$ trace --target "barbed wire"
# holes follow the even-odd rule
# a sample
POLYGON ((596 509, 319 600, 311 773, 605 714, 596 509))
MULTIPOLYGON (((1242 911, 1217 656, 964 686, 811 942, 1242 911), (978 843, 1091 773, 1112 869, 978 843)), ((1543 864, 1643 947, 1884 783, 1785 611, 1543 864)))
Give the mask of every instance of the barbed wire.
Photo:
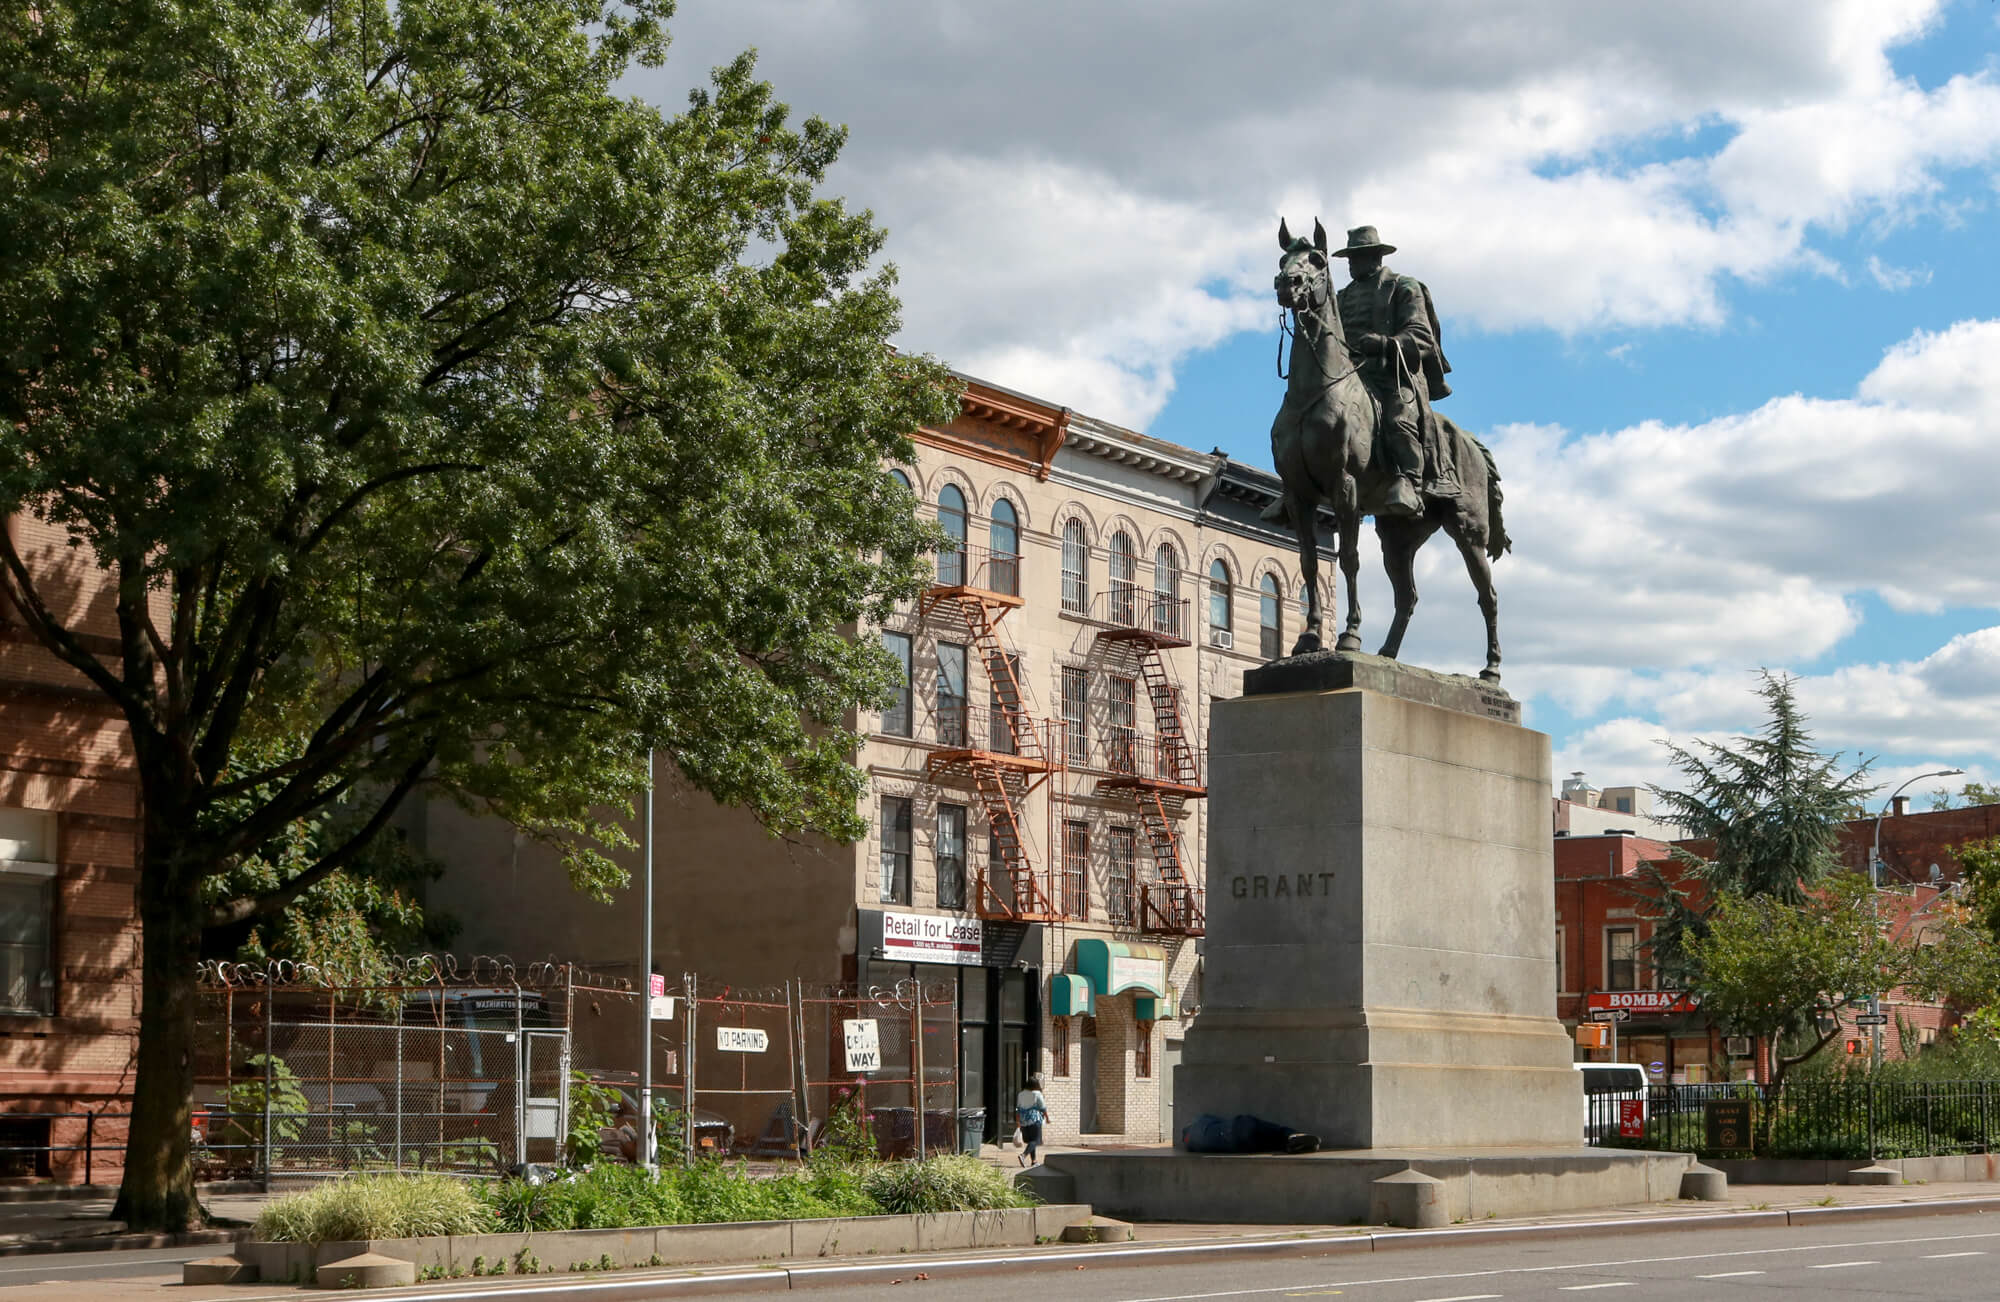
POLYGON ((547 989, 568 986, 630 991, 630 978, 608 976, 581 965, 548 958, 521 966, 509 955, 425 953, 394 955, 370 962, 367 974, 353 973, 340 966, 280 958, 259 962, 209 959, 197 964, 197 981, 206 986, 235 989, 351 989, 359 991, 509 986, 525 989, 547 989))

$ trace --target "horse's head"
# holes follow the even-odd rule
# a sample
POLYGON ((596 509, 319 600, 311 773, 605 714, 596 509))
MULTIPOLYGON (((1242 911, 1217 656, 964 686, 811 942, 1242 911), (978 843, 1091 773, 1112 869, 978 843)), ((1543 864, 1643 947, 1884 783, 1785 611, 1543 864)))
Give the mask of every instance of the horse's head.
POLYGON ((1330 284, 1327 234, 1316 218, 1313 240, 1292 236, 1286 223, 1282 218, 1278 235, 1282 252, 1279 270, 1273 281, 1278 303, 1282 307, 1302 312, 1314 311, 1326 302, 1330 284))

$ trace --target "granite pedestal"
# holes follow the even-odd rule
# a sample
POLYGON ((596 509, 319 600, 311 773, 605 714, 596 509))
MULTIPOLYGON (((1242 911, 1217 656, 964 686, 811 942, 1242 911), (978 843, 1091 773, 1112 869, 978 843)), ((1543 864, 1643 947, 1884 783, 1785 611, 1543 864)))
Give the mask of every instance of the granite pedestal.
POLYGON ((1246 695, 1211 710, 1208 923, 1201 1013, 1190 1027, 1174 1087, 1176 1133, 1200 1113, 1253 1114, 1316 1134, 1331 1149, 1570 1147, 1581 1141, 1582 1092, 1569 1038, 1556 1018, 1549 739, 1518 724, 1518 706, 1492 687, 1371 657, 1325 655, 1280 662, 1246 676, 1246 695))

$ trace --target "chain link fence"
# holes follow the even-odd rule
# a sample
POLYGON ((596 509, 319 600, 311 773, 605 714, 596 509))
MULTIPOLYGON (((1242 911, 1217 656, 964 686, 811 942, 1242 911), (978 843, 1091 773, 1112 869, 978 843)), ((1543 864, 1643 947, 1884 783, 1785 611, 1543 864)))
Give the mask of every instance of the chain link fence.
POLYGON ((957 1148, 966 1126, 957 1112, 956 992, 907 980, 895 988, 733 987, 693 973, 652 993, 575 966, 425 959, 408 962, 396 984, 335 985, 307 967, 205 965, 196 1059, 195 1135, 198 1171, 204 1179, 385 1169, 494 1174, 572 1156, 638 1160, 645 1095, 651 1094, 662 1160, 728 1155, 794 1159, 833 1135, 895 1157, 957 1148))

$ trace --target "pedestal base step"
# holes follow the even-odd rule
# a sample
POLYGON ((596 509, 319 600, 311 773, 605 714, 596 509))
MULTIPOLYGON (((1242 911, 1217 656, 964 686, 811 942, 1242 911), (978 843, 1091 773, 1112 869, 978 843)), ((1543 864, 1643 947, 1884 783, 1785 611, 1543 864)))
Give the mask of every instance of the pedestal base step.
POLYGON ((1696 1164, 1692 1155, 1604 1149, 1350 1150, 1304 1155, 1200 1155, 1164 1148, 1154 1150, 1050 1154, 1044 1161, 1050 1172, 1070 1179, 1076 1198, 1107 1214, 1126 1219, 1248 1224, 1366 1224, 1404 1215, 1435 1223, 1530 1215, 1671 1200, 1681 1197, 1682 1175, 1696 1164), (1438 1184, 1408 1178, 1412 1172, 1438 1184), (1403 1177, 1384 1186, 1384 1177, 1403 1177))

